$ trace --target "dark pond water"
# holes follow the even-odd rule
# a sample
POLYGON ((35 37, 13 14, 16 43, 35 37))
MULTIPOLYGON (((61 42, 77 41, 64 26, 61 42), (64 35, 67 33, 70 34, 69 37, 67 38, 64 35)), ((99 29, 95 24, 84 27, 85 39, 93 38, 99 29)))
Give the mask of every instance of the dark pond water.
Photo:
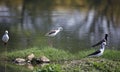
MULTIPOLYGON (((101 40, 104 36, 104 34, 108 33, 109 34, 108 43, 108 48, 120 50, 120 4, 119 6, 120 0, 51 0, 23 0, 6 0, 4 1, 0 1, 0 36, 1 38, 7 28, 9 32, 10 39, 7 48, 8 51, 12 51, 17 50, 28 48, 36 46, 40 47, 43 46, 51 46, 51 45, 56 48, 58 48, 69 51, 72 53, 75 53, 81 50, 87 49, 91 48, 91 45, 101 40), (60 26, 63 27, 63 32, 62 30, 59 34, 52 38, 50 37, 45 37, 45 34, 50 30, 60 26), (51 43, 48 43, 50 39, 51 43)), ((1 40, 0 41, 0 52, 4 52, 6 50, 5 49, 1 40)), ((1 65, 0 67, 0 71, 4 72, 4 71, 1 65)))

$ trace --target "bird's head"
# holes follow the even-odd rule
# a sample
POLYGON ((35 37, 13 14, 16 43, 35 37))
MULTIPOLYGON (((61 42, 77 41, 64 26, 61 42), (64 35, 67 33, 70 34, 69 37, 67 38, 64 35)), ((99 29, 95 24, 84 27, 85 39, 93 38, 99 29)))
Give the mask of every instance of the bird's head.
POLYGON ((62 27, 58 27, 58 30, 62 31, 64 29, 62 27))
POLYGON ((7 31, 6 29, 5 34, 8 34, 8 30, 7 31))
POLYGON ((108 34, 105 34, 105 38, 104 38, 107 42, 108 38, 107 40, 108 37, 108 34))

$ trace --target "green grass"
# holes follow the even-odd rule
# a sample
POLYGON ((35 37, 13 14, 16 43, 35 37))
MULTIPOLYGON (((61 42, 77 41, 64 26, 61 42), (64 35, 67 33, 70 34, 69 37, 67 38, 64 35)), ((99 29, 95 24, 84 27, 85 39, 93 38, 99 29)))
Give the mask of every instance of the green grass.
POLYGON ((74 60, 70 62, 68 62, 65 64, 64 65, 65 72, 120 72, 120 67, 119 69, 120 65, 120 62, 118 61, 114 61, 102 58, 84 58, 80 60, 74 60))
POLYGON ((7 56, 8 60, 18 58, 18 57, 22 58, 26 58, 29 54, 33 53, 35 56, 37 58, 44 55, 45 56, 49 58, 51 60, 60 60, 73 59, 74 58, 74 54, 73 56, 70 52, 58 49, 56 49, 51 47, 37 48, 39 47, 34 47, 32 48, 31 48, 23 50, 16 51, 10 52, 7 53, 7 56))
MULTIPOLYGON (((89 54, 95 51, 94 49, 88 50, 79 51, 78 53, 73 54, 68 51, 65 51, 63 50, 50 47, 41 47, 43 48, 36 47, 32 47, 34 48, 29 48, 22 50, 9 52, 7 53, 7 57, 9 60, 14 59, 19 57, 24 58, 26 58, 29 54, 33 53, 35 56, 37 58, 44 55, 45 56, 49 58, 51 60, 69 60, 80 59, 85 57, 89 54)), ((120 55, 120 51, 114 50, 112 50, 106 49, 104 53, 100 58, 104 58, 114 60, 120 60, 120 56, 118 55, 120 55)), ((6 54, 4 53, 0 54, 2 55, 6 54)))
POLYGON ((45 65, 44 67, 35 69, 34 70, 33 72, 63 72, 62 69, 61 65, 57 64, 53 64, 49 65, 45 65))
POLYGON ((120 51, 116 50, 112 50, 106 49, 103 56, 101 57, 108 59, 116 60, 120 60, 120 56, 118 55, 120 55, 120 51))
MULTIPOLYGON (((95 51, 95 49, 79 51, 78 53, 73 54, 68 51, 62 50, 63 49, 58 49, 50 47, 40 47, 42 48, 36 47, 32 47, 34 48, 29 48, 22 50, 15 51, 9 52, 7 54, 7 59, 10 60, 20 57, 21 58, 26 58, 29 54, 33 53, 37 59, 38 58, 43 55, 49 58, 51 60, 56 62, 52 62, 56 64, 53 65, 53 63, 51 66, 51 64, 42 68, 35 69, 34 72, 47 72, 52 70, 52 72, 59 72, 60 70, 64 72, 87 72, 85 71, 90 72, 120 72, 120 58, 119 54, 120 56, 120 51, 114 50, 112 50, 106 49, 104 53, 101 57, 95 58, 87 58, 86 56, 91 53, 95 51), (64 64, 64 60, 68 60, 65 62, 64 64), (58 65, 57 64, 60 64, 60 66, 58 65), (63 60, 63 64, 62 61, 62 59, 63 60), (60 60, 61 62, 59 62, 60 60)), ((1 57, 3 56, 3 60, 5 56, 2 55, 5 55, 5 53, 1 53, 1 57)))

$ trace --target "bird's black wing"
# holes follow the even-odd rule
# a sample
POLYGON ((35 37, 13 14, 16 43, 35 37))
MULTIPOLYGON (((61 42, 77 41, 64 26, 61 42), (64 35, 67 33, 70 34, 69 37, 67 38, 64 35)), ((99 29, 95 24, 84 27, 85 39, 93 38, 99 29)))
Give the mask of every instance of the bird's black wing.
POLYGON ((105 38, 97 43, 91 46, 93 47, 97 46, 101 44, 103 44, 101 43, 107 41, 108 35, 109 34, 105 34, 105 38))
POLYGON ((104 39, 102 40, 97 43, 91 46, 94 47, 100 45, 101 43, 105 41, 104 39))
POLYGON ((53 30, 48 33, 48 34, 52 34, 56 32, 57 31, 53 30))
POLYGON ((95 51, 95 52, 88 55, 89 56, 97 54, 101 52, 102 51, 99 50, 95 51))

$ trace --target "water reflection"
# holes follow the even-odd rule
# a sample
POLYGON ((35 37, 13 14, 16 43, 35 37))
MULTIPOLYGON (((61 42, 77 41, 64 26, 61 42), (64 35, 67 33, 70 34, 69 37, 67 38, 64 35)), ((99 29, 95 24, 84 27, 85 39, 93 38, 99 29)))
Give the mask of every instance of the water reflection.
POLYGON ((55 42, 58 41, 59 41, 57 45, 54 45, 55 47, 64 48, 62 49, 67 48, 70 46, 70 48, 75 49, 75 47, 77 51, 78 47, 80 49, 84 47, 85 48, 89 47, 87 43, 90 42, 92 44, 102 38, 105 33, 111 34, 110 35, 110 46, 117 48, 115 49, 120 49, 118 48, 119 38, 119 34, 120 36, 119 29, 119 24, 117 20, 116 11, 119 11, 119 8, 118 6, 113 3, 112 5, 110 2, 109 7, 107 2, 108 1, 102 1, 98 2, 94 1, 82 1, 82 0, 78 2, 77 0, 73 1, 71 0, 67 0, 62 3, 62 0, 58 0, 53 2, 48 1, 50 0, 46 0, 42 3, 42 5, 40 1, 31 1, 29 2, 25 1, 21 1, 19 0, 18 6, 17 4, 14 11, 13 8, 14 8, 11 2, 5 4, 4 0, 2 5, 1 3, 0 10, 0 14, 1 18, 0 16, 1 27, 1 33, 6 29, 10 30, 11 32, 11 42, 9 43, 13 44, 12 48, 13 47, 14 48, 15 44, 14 46, 14 42, 18 44, 17 45, 21 47, 25 47, 30 45, 32 46, 37 45, 32 43, 35 41, 39 41, 35 38, 38 38, 38 36, 42 37, 44 40, 44 34, 49 30, 56 27, 61 26, 64 28, 64 31, 56 37, 55 42), (115 11, 109 12, 108 11, 112 9, 111 6, 114 7, 118 7, 115 11), (105 10, 107 9, 101 6, 103 2, 105 2, 103 5, 106 7, 108 7, 107 11, 105 10), (66 42, 64 43, 63 41, 65 40, 59 40, 58 38, 64 39, 67 38, 66 42), (80 43, 84 40, 84 45, 80 43), (13 15, 16 18, 14 19, 13 20, 13 15), (72 43, 66 43, 70 41, 72 43), (61 42, 65 44, 63 44, 59 43, 61 42), (48 4, 47 8, 46 5, 46 4, 48 4), (23 17, 21 20, 20 17, 23 17), (72 46, 70 45, 75 44, 72 46), (38 4, 33 4, 36 3, 38 4), (18 18, 17 16, 18 13, 18 18), (15 38, 17 39, 12 39, 15 38), (83 45, 82 47, 80 46, 83 45), (71 37, 71 41, 70 39, 71 37))
MULTIPOLYGON (((6 29, 10 32, 10 40, 8 46, 8 51, 12 51, 37 46, 45 46, 49 45, 47 39, 48 41, 48 38, 44 36, 47 32, 53 28, 55 28, 61 26, 65 29, 54 38, 52 40, 53 47, 60 48, 66 50, 68 50, 73 53, 79 51, 83 49, 91 48, 90 46, 100 40, 101 40, 105 33, 109 33, 109 48, 113 49, 117 49, 120 50, 119 46, 120 40, 120 23, 119 25, 120 14, 119 16, 120 11, 119 0, 99 0, 101 1, 95 0, 90 1, 88 0, 53 0, 55 1, 47 0, 29 0, 31 1, 23 0, 19 0, 15 1, 11 0, 6 0, 4 1, 0 1, 0 37, 2 37, 2 35, 6 29)), ((4 51, 4 48, 1 41, 0 42, 1 46, 0 51, 4 51)))

